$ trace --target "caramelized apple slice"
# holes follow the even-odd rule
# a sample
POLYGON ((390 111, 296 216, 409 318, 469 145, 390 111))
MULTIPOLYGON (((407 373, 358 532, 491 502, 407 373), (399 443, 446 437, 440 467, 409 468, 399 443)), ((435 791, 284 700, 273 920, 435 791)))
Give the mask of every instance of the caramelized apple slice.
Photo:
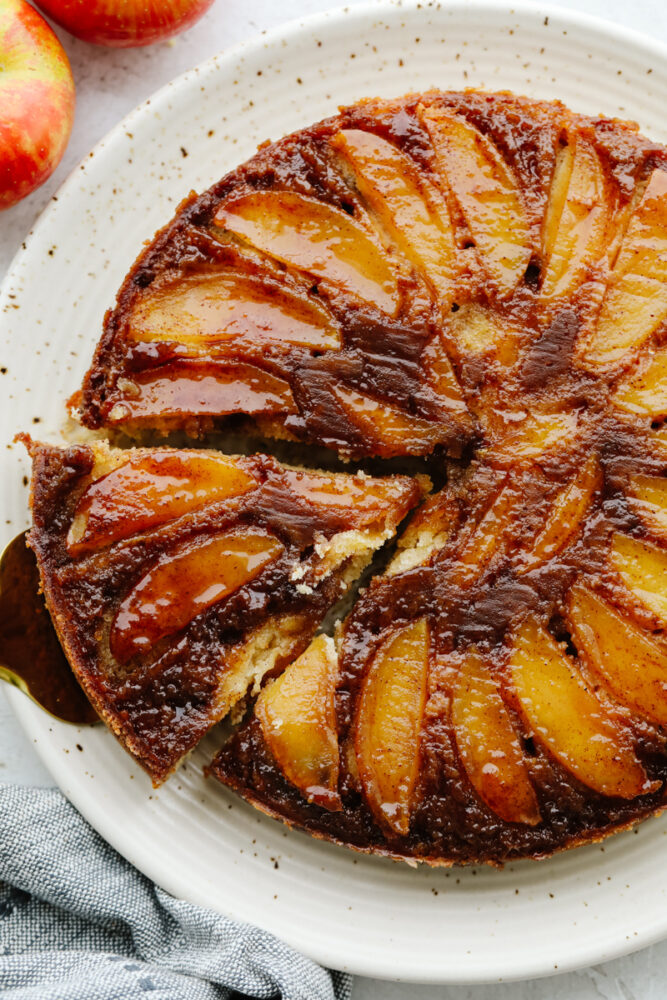
POLYGON ((468 585, 481 574, 495 555, 505 550, 516 507, 520 497, 518 489, 508 476, 495 496, 491 504, 460 551, 455 576, 458 583, 462 585, 468 585))
POLYGON ((642 716, 662 726, 667 726, 667 648, 661 643, 648 637, 645 633, 607 602, 582 584, 577 584, 570 590, 568 618, 572 627, 574 640, 579 652, 600 676, 606 686, 621 704, 627 705, 642 716))
POLYGON ((350 420, 365 434, 378 444, 378 453, 385 457, 408 454, 428 454, 437 444, 446 440, 447 430, 441 423, 427 420, 404 412, 394 407, 353 390, 337 385, 334 389, 335 395, 350 420))
POLYGON ((181 516, 207 504, 237 496, 255 488, 259 483, 234 459, 200 454, 196 452, 171 450, 131 456, 129 460, 92 483, 78 502, 67 540, 68 551, 74 556, 105 546, 181 516))
POLYGON ((667 624, 667 551, 652 544, 621 533, 615 533, 612 540, 610 555, 611 564, 629 590, 645 608, 649 610, 662 623, 667 624))
POLYGON ((546 523, 518 569, 519 575, 528 572, 552 558, 566 547, 579 532, 584 516, 592 501, 594 494, 601 488, 603 480, 601 467, 596 455, 591 455, 573 478, 571 482, 557 494, 546 523))
POLYGON ((310 197, 287 191, 256 191, 220 206, 214 220, 215 225, 241 237, 257 248, 286 263, 320 278, 327 279, 352 294, 377 305, 380 309, 393 315, 398 307, 398 288, 396 275, 382 247, 372 239, 367 231, 344 211, 310 197))
POLYGON ((364 682, 357 715, 355 748, 359 775, 368 804, 378 819, 400 835, 407 835, 418 773, 420 731, 425 702, 429 656, 429 627, 425 618, 400 628, 384 641, 377 652, 364 682))
POLYGON ((299 469, 285 469, 283 473, 291 491, 316 508, 343 518, 350 529, 367 528, 377 522, 384 522, 388 514, 397 524, 420 494, 420 486, 406 478, 372 478, 366 475, 331 475, 314 473, 299 469))
POLYGON ((441 335, 437 333, 426 346, 421 355, 421 360, 426 380, 442 404, 445 411, 452 414, 461 422, 471 427, 467 408, 461 388, 446 350, 441 335))
POLYGON ((151 285, 139 299, 129 319, 128 335, 134 340, 172 342, 206 349, 210 353, 223 353, 228 345, 260 348, 268 343, 294 345, 320 350, 338 349, 341 345, 340 333, 331 316, 320 303, 275 287, 267 288, 255 279, 229 271, 190 273, 178 279, 151 285))
POLYGON ((667 172, 654 170, 644 193, 628 224, 611 276, 595 329, 583 346, 584 363, 591 368, 613 365, 621 361, 630 349, 640 347, 667 317, 667 172))
POLYGON ((254 414, 294 413, 296 408, 289 385, 286 381, 255 366, 247 364, 199 365, 184 363, 174 363, 159 367, 147 375, 143 374, 134 381, 120 380, 114 393, 109 400, 109 410, 106 421, 112 425, 147 420, 154 424, 156 418, 165 419, 187 415, 198 416, 221 416, 233 413, 254 414))
POLYGON ((451 712, 457 746, 468 778, 482 800, 504 821, 527 824, 533 826, 540 822, 539 808, 520 743, 495 682, 480 656, 475 652, 470 652, 465 659, 455 684, 451 712))
POLYGON ((658 477, 637 475, 630 478, 629 483, 629 494, 637 501, 636 508, 643 522, 653 533, 662 538, 667 538, 667 479, 658 477))
POLYGON ((612 208, 607 183, 598 155, 592 143, 579 134, 570 139, 570 144, 561 150, 557 158, 543 230, 543 257, 545 264, 541 293, 542 299, 552 303, 570 293, 584 278, 588 267, 602 256, 605 248, 605 238, 612 208))
POLYGON ((517 183, 510 169, 493 144, 463 118, 449 111, 431 107, 423 110, 421 116, 433 144, 439 169, 446 185, 456 197, 482 258, 501 295, 509 296, 523 276, 530 260, 532 251, 524 208, 517 183))
MULTIPOLYGON (((546 274, 546 265, 549 260, 558 241, 559 232, 561 228, 561 220, 566 208, 575 159, 575 152, 578 136, 568 136, 568 141, 557 153, 554 165, 547 204, 542 227, 542 247, 543 285, 546 274)), ((582 148, 588 149, 587 141, 582 148)))
POLYGON ((331 639, 322 635, 313 640, 307 650, 276 679, 268 683, 257 699, 255 713, 260 722, 264 737, 279 767, 289 781, 299 789, 308 801, 332 810, 342 809, 338 791, 339 755, 334 702, 334 693, 338 667, 336 653, 331 639))
POLYGON ((160 557, 133 588, 121 604, 111 628, 110 643, 112 654, 121 662, 125 662, 135 655, 149 651, 158 640, 179 631, 198 615, 256 577, 267 564, 277 558, 284 549, 279 540, 264 530, 247 528, 235 530, 189 541, 160 557))
POLYGON ((527 618, 514 637, 510 658, 511 675, 521 709, 533 734, 571 774, 588 787, 601 794, 629 799, 653 789, 623 730, 610 716, 586 684, 576 663, 533 618, 527 618))
POLYGON ((638 369, 619 382, 613 397, 615 404, 624 410, 657 419, 667 416, 667 346, 663 346, 647 357, 638 369))
POLYGON ((372 134, 358 130, 344 130, 333 136, 332 144, 342 155, 353 173, 356 186, 365 200, 402 253, 429 282, 448 305, 452 296, 454 279, 456 272, 456 249, 451 223, 445 202, 440 194, 429 186, 408 157, 389 142, 372 134))

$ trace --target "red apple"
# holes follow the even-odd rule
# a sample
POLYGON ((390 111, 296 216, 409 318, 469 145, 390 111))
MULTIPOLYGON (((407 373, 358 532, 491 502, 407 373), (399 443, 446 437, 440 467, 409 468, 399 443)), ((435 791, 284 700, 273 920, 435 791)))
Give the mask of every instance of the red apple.
POLYGON ((46 14, 72 34, 85 41, 105 46, 118 47, 132 47, 148 45, 171 37, 191 27, 206 11, 212 4, 214 0, 37 0, 39 6, 46 14))
POLYGON ((75 100, 74 84, 68 59, 57 38, 45 20, 24 0, 0 0, 0 209, 8 208, 29 194, 49 177, 60 161, 68 141, 73 121, 75 100))

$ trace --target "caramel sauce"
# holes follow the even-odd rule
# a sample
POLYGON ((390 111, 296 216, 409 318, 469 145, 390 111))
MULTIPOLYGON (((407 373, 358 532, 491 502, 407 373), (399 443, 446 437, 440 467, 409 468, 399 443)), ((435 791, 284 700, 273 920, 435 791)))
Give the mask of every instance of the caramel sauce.
POLYGON ((111 425, 120 424, 127 420, 160 422, 175 420, 177 427, 185 415, 204 416, 208 414, 218 415, 222 408, 227 414, 240 411, 254 414, 290 413, 295 409, 291 391, 286 381, 249 364, 231 364, 213 371, 201 364, 181 362, 165 365, 132 383, 131 395, 122 397, 121 401, 110 400, 109 421, 111 425))
POLYGON ((76 680, 64 655, 43 598, 39 591, 39 574, 34 554, 26 545, 26 532, 14 538, 5 549, 0 561, 0 677, 20 688, 53 715, 67 722, 80 725, 98 722, 98 717, 76 680))
POLYGON ((111 630, 110 641, 111 652, 121 662, 126 662, 132 655, 149 650, 162 638, 179 631, 205 610, 253 580, 264 567, 284 551, 284 545, 267 531, 245 527, 187 542, 176 550, 170 551, 144 574, 122 602, 111 630))
POLYGON ((176 451, 142 454, 129 460, 91 484, 77 505, 67 539, 68 552, 75 557, 85 552, 98 550, 114 542, 142 532, 213 502, 240 495, 258 486, 257 480, 243 469, 239 463, 223 456, 217 458, 176 451))

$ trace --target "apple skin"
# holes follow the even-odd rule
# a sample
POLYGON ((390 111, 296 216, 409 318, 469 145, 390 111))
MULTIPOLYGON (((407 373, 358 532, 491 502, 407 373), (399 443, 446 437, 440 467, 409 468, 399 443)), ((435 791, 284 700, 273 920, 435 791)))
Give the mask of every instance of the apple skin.
POLYGON ((164 40, 189 28, 202 17, 212 4, 212 0, 111 0, 37 0, 40 9, 68 32, 85 41, 104 46, 119 48, 145 46, 164 40))
POLYGON ((0 0, 0 210, 8 208, 32 192, 49 177, 60 161, 68 142, 74 117, 75 89, 68 59, 55 34, 40 14, 24 0, 0 0))

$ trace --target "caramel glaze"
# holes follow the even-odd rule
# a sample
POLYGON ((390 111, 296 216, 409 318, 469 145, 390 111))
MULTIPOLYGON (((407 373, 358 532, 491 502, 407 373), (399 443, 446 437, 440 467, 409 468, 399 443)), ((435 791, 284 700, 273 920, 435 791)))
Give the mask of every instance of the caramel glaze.
MULTIPOLYGON (((91 481, 94 454, 88 446, 74 446, 64 449, 33 445, 32 530, 28 540, 37 556, 49 608, 63 647, 92 704, 122 742, 158 782, 163 779, 217 719, 214 698, 224 672, 226 656, 242 645, 248 633, 276 614, 298 616, 300 626, 295 656, 307 645, 325 613, 340 595, 340 582, 335 572, 308 592, 301 592, 289 576, 296 559, 318 541, 350 526, 344 510, 317 508, 290 492, 283 479, 280 465, 268 456, 254 456, 240 460, 260 485, 255 490, 230 500, 215 502, 141 534, 75 559, 67 550, 67 537, 78 502, 91 481), (109 627, 121 601, 154 560, 190 539, 198 539, 233 526, 243 527, 260 524, 284 545, 284 550, 251 581, 200 614, 177 634, 159 641, 147 652, 120 663, 109 651, 109 627)), ((421 491, 415 484, 412 496, 406 498, 405 511, 417 501, 421 491)), ((285 665, 279 658, 276 670, 285 665)))
MULTIPOLYGON (((196 378, 248 360, 288 383, 294 400, 294 413, 269 413, 290 436, 357 456, 378 454, 378 447, 353 424, 337 404, 333 388, 339 384, 386 401, 408 414, 419 416, 441 427, 440 444, 453 457, 477 437, 470 422, 454 418, 423 379, 422 351, 443 323, 439 306, 422 278, 414 271, 401 279, 399 308, 395 318, 326 281, 315 282, 244 247, 217 229, 214 220, 220 205, 251 191, 292 191, 310 196, 364 219, 367 209, 356 190, 347 183, 328 142, 341 129, 363 129, 389 140, 411 157, 424 177, 438 186, 431 142, 416 113, 419 103, 450 107, 488 135, 506 157, 519 182, 537 246, 555 157, 566 123, 574 122, 593 138, 623 196, 629 196, 638 173, 665 159, 662 149, 617 122, 572 116, 557 104, 542 104, 509 95, 433 93, 390 102, 370 101, 342 110, 341 114, 263 148, 254 157, 199 197, 191 196, 135 263, 119 293, 117 305, 106 317, 105 329, 83 387, 80 405, 82 422, 93 428, 114 424, 109 413, 122 394, 117 387, 118 377, 136 378, 149 371, 170 372, 169 365, 180 360, 196 378), (183 276, 213 265, 239 265, 244 273, 259 276, 268 291, 288 288, 298 295, 324 304, 340 326, 343 349, 322 351, 293 347, 267 347, 248 356, 242 345, 227 347, 224 358, 207 357, 199 350, 195 359, 186 346, 167 342, 137 342, 128 336, 129 317, 145 291, 161 276, 183 276)), ((535 329, 535 286, 539 278, 539 259, 529 265, 522 285, 508 302, 498 306, 501 316, 518 329, 535 329)), ((465 252, 470 240, 460 219, 454 219, 464 272, 458 290, 462 299, 484 299, 484 276, 465 252)), ((221 421, 208 416, 167 418, 156 413, 128 429, 185 427, 190 433, 202 433, 221 421)), ((488 373, 463 352, 454 359, 457 374, 469 402, 488 373)), ((417 441, 403 445, 404 455, 431 449, 417 441)), ((267 427, 260 415, 257 426, 267 427)))
MULTIPOLYGON (((620 371, 592 375, 577 364, 572 348, 595 304, 594 276, 545 324, 539 315, 535 293, 541 281, 540 262, 536 257, 513 297, 493 309, 519 332, 515 362, 503 368, 485 355, 470 359, 457 355, 457 371, 476 424, 476 458, 471 464, 450 462, 450 494, 458 511, 449 542, 424 564, 395 576, 374 579, 345 624, 336 697, 343 811, 333 813, 308 803, 282 776, 252 715, 214 760, 210 772, 263 810, 311 833, 361 850, 441 864, 486 862, 497 865, 517 857, 540 857, 583 842, 594 841, 664 808, 667 796, 667 744, 664 732, 641 718, 625 714, 623 720, 648 776, 661 782, 659 790, 628 801, 602 795, 585 786, 531 738, 512 699, 507 665, 509 632, 530 612, 560 641, 569 641, 563 605, 570 586, 580 576, 622 608, 626 600, 606 560, 612 532, 619 530, 640 538, 647 534, 623 491, 631 474, 666 475, 665 457, 650 440, 648 422, 615 411, 609 399, 620 371), (391 627, 426 616, 432 635, 428 699, 420 739, 420 778, 407 837, 377 823, 364 800, 354 761, 354 730, 361 686, 376 650, 391 627), (451 691, 439 660, 475 645, 489 659, 522 743, 543 818, 536 826, 504 822, 483 803, 468 780, 460 760, 449 715, 451 691), (573 543, 542 566, 520 574, 521 555, 544 524, 555 497, 591 453, 598 453, 604 480, 573 543), (509 482, 517 497, 508 543, 473 582, 461 585, 459 557, 472 525, 479 523, 500 483, 509 482), (544 412, 544 407, 577 415, 577 428, 563 447, 547 449, 535 459, 519 458, 507 432, 516 417, 544 412)), ((551 113, 540 120, 539 108, 522 120, 520 100, 512 117, 503 98, 443 97, 494 139, 520 178, 535 220, 541 219, 560 130, 551 113)), ((666 159, 664 152, 617 123, 590 120, 588 126, 622 197, 629 197, 637 180, 666 159)), ((403 146, 430 171, 430 152, 408 103, 397 110, 358 108, 364 127, 379 130, 403 146)), ((662 635, 660 624, 634 606, 632 612, 646 629, 662 635)), ((479 285, 471 297, 484 303, 486 294, 479 285)), ((608 694, 599 693, 614 712, 620 710, 608 694)))
MULTIPOLYGON (((214 218, 221 205, 251 191, 292 191, 313 197, 355 216, 365 217, 367 209, 356 190, 347 183, 328 142, 341 129, 362 129, 387 139, 411 157, 425 178, 438 185, 431 142, 416 113, 422 103, 451 108, 489 136, 502 152, 517 177, 537 246, 555 159, 567 123, 591 136, 622 199, 630 196, 636 180, 667 159, 663 149, 617 121, 574 116, 556 103, 541 103, 510 95, 432 92, 391 102, 370 100, 342 110, 340 114, 269 145, 199 197, 190 196, 135 263, 120 290, 116 307, 106 315, 104 332, 78 398, 82 422, 92 428, 119 424, 109 419, 114 403, 124 396, 117 386, 118 377, 134 378, 151 371, 199 377, 248 361, 290 384, 294 413, 268 412, 290 436, 356 456, 379 454, 378 446, 352 424, 335 401, 334 387, 341 384, 386 401, 442 427, 440 443, 453 457, 477 437, 470 423, 455 419, 423 379, 422 350, 443 324, 438 303, 416 271, 401 278, 399 311, 394 318, 326 281, 313 282, 238 243, 216 228, 214 218), (239 266, 245 274, 258 276, 268 293, 284 290, 325 305, 340 326, 344 348, 335 352, 270 346, 248 356, 242 345, 226 347, 224 359, 197 355, 177 343, 135 341, 128 336, 129 317, 145 290, 162 276, 178 278, 212 266, 239 266)), ((535 330, 537 321, 535 297, 540 261, 536 258, 527 268, 523 283, 507 303, 493 303, 500 316, 519 330, 535 330)), ((461 300, 485 300, 485 277, 473 259, 464 261, 469 238, 461 219, 454 219, 464 272, 458 286, 461 300)), ((184 428, 195 435, 222 423, 217 417, 158 414, 124 426, 128 430, 184 428)), ((462 352, 453 360, 468 403, 493 373, 462 352)), ((424 453, 421 443, 405 443, 403 454, 424 453)), ((230 412, 245 412, 242 401, 230 412)), ((267 424, 257 417, 260 430, 267 424)))
POLYGON ((39 573, 34 554, 27 546, 25 532, 17 536, 4 551, 0 563, 0 646, 1 652, 0 675, 9 674, 4 678, 25 690, 46 710, 67 722, 83 725, 100 721, 76 680, 62 650, 40 591, 39 573))

